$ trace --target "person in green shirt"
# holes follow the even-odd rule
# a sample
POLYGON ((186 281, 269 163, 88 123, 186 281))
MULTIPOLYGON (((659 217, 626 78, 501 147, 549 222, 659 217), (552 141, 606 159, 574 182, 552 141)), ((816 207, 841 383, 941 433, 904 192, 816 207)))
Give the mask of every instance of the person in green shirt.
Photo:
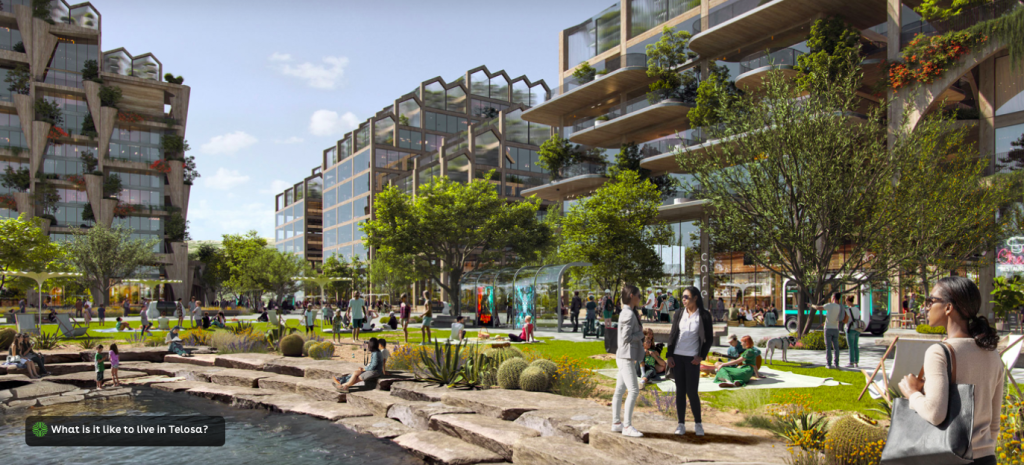
POLYGON ((105 362, 109 356, 102 353, 103 347, 101 344, 96 347, 96 352, 94 356, 96 376, 96 389, 102 389, 102 385, 104 377, 105 366, 105 362))
POLYGON ((757 359, 761 354, 758 348, 754 347, 753 339, 749 336, 744 336, 741 340, 742 344, 745 349, 738 359, 724 363, 720 362, 716 364, 717 372, 714 382, 718 382, 720 387, 741 387, 748 383, 752 377, 759 377, 757 365, 757 359))

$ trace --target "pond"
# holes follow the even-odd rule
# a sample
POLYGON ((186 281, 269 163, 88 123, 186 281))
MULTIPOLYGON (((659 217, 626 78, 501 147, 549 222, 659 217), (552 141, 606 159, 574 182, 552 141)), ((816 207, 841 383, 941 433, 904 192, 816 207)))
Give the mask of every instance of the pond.
POLYGON ((60 405, 28 410, 13 414, 0 415, 0 449, 5 464, 101 464, 105 465, 149 463, 258 464, 316 463, 400 465, 422 463, 392 442, 353 432, 331 422, 302 415, 273 413, 261 410, 242 410, 192 396, 148 390, 132 401, 60 405), (226 419, 226 444, 222 447, 125 447, 121 448, 99 447, 29 447, 25 444, 24 433, 25 418, 30 415, 93 415, 97 416, 140 415, 199 415, 222 416, 226 419))

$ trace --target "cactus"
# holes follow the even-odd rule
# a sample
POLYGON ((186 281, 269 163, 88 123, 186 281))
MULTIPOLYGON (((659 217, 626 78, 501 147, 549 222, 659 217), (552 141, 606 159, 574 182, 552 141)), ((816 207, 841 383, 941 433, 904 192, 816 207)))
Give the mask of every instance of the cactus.
POLYGON ((878 463, 887 435, 884 429, 872 425, 864 419, 853 416, 846 416, 834 423, 829 429, 827 437, 824 443, 826 456, 830 463, 845 463, 853 465, 864 465, 878 463))
POLYGON ((547 372, 540 366, 533 365, 526 368, 520 375, 519 382, 521 389, 525 391, 540 392, 547 391, 550 385, 550 378, 547 372))
POLYGON ((491 360, 492 366, 499 366, 507 360, 513 358, 523 358, 522 352, 515 348, 509 347, 503 348, 491 348, 484 351, 483 355, 491 360))
POLYGON ((548 375, 550 383, 553 382, 557 373, 557 365, 553 362, 549 360, 543 359, 539 359, 534 361, 529 365, 532 367, 538 367, 542 369, 548 375))
POLYGON ((292 356, 297 357, 302 355, 303 347, 303 340, 298 334, 292 334, 285 337, 281 340, 279 349, 282 355, 287 356, 292 356))
POLYGON ((0 331, 0 351, 8 350, 14 339, 16 332, 12 329, 5 329, 0 331))
POLYGON ((308 340, 303 344, 302 349, 302 355, 305 356, 309 356, 311 348, 319 343, 318 341, 312 340, 308 340))
POLYGON ((529 366, 523 358, 514 357, 503 362, 499 367, 497 375, 498 385, 504 389, 519 389, 519 380, 521 373, 529 366))
POLYGON ((489 367, 480 373, 480 385, 484 387, 489 387, 497 385, 497 368, 489 367))
POLYGON ((328 360, 332 358, 334 353, 335 347, 333 343, 329 342, 324 342, 320 343, 317 343, 308 349, 308 356, 316 360, 328 360))

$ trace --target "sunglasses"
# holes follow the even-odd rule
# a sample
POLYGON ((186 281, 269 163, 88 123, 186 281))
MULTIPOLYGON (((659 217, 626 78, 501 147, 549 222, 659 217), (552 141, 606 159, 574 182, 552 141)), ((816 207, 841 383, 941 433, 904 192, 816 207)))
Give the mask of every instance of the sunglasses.
POLYGON ((690 300, 691 297, 689 295, 685 295, 685 294, 681 296, 682 301, 683 300, 690 300))
POLYGON ((930 296, 925 299, 924 300, 925 305, 930 307, 936 303, 946 303, 950 302, 946 299, 935 297, 930 296))

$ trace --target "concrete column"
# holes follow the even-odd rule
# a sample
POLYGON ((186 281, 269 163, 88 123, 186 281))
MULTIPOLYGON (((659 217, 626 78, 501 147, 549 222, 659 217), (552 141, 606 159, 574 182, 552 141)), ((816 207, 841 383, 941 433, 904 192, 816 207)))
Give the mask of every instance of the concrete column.
MULTIPOLYGON (((985 157, 989 160, 988 174, 994 172, 995 154, 995 134, 994 121, 996 89, 995 81, 996 77, 995 58, 989 58, 977 66, 979 70, 977 107, 979 111, 979 141, 978 146, 980 156, 985 157)), ((994 259, 981 267, 979 275, 979 287, 982 297, 980 313, 993 321, 993 306, 990 297, 994 287, 993 281, 996 275, 995 262, 996 250, 990 250, 988 254, 994 259)))
POLYGON ((710 0, 702 0, 700 8, 701 22, 701 32, 709 30, 709 20, 710 0))
MULTIPOLYGON (((890 61, 895 61, 900 59, 901 39, 901 19, 902 5, 901 0, 887 0, 887 59, 890 61)), ((899 128, 902 122, 903 99, 890 89, 887 92, 891 102, 888 111, 889 126, 888 143, 890 147, 895 143, 895 133, 899 128)))
POLYGON ((568 51, 567 36, 564 30, 559 31, 559 46, 558 53, 559 61, 558 65, 559 67, 557 75, 559 77, 558 82, 559 87, 563 84, 563 71, 567 70, 568 62, 568 57, 567 55, 568 51))

